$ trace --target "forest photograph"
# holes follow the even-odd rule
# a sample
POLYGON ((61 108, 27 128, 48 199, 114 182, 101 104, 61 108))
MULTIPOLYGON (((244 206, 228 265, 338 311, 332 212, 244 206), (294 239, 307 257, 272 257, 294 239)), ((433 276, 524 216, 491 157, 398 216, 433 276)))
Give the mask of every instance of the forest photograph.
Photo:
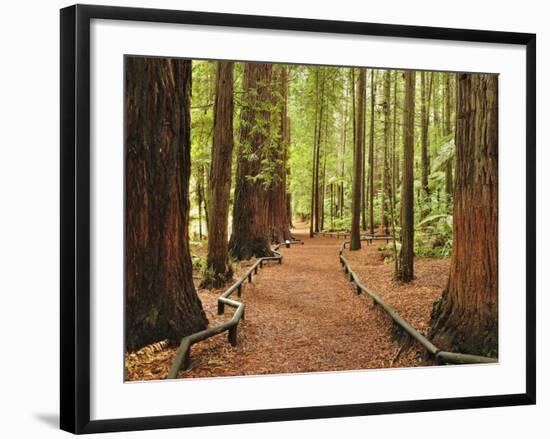
POLYGON ((130 381, 323 372, 491 363, 498 362, 499 330, 498 307, 498 75, 481 73, 207 60, 126 55, 124 61, 124 158, 125 204, 124 379, 130 381))

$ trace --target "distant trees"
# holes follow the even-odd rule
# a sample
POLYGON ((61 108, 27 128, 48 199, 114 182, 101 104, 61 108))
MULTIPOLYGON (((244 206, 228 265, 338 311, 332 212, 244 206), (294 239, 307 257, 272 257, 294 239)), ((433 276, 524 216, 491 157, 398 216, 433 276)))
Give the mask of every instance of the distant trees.
POLYGON ((431 334, 438 346, 446 349, 475 354, 494 356, 498 355, 498 79, 497 75, 477 74, 459 74, 457 97, 456 154, 454 196, 453 249, 449 281, 441 299, 434 305, 431 334))
POLYGON ((208 322, 193 284, 192 269, 188 238, 189 209, 190 139, 191 62, 182 59, 129 57, 126 59, 125 132, 126 178, 126 268, 125 340, 126 349, 130 351, 163 339, 178 340, 182 337, 205 328, 208 322))
POLYGON ((314 237, 314 233, 319 232, 320 215, 319 200, 320 202, 319 187, 319 169, 321 142, 322 126, 324 118, 325 103, 325 74, 323 68, 315 67, 315 106, 314 133, 312 153, 312 173, 311 196, 310 223, 310 237, 314 237))
POLYGON ((271 85, 273 69, 273 64, 251 63, 246 63, 244 67, 243 90, 240 131, 239 136, 240 140, 236 176, 236 184, 234 197, 232 234, 229 246, 231 256, 237 260, 244 260, 254 256, 259 257, 271 255, 269 234, 268 207, 269 201, 267 188, 269 184, 265 181, 262 164, 266 156, 271 133, 271 118, 272 96, 271 85))
POLYGON ((433 74, 422 71, 421 74, 421 166, 422 170, 421 175, 421 183, 423 192, 423 196, 429 195, 428 177, 430 173, 428 135, 428 131, 430 115, 430 104, 433 74))
POLYGON ((350 250, 356 250, 361 249, 360 234, 361 199, 362 191, 363 169, 363 155, 362 151, 364 142, 364 116, 366 85, 366 70, 362 67, 359 71, 358 88, 356 106, 356 113, 357 117, 355 142, 354 159, 353 189, 352 202, 352 222, 351 233, 350 250))
MULTIPOLYGON (((445 88, 445 134, 448 135, 452 133, 452 124, 451 117, 453 102, 452 104, 453 89, 452 85, 453 83, 451 74, 446 75, 445 88)), ((450 202, 453 192, 453 161, 449 160, 446 167, 446 190, 447 196, 450 202)))
POLYGON ((217 67, 215 101, 214 106, 213 139, 211 157, 209 186, 210 200, 209 204, 210 220, 208 224, 208 242, 207 267, 203 281, 204 286, 217 288, 221 286, 233 275, 228 259, 228 218, 231 178, 233 143, 233 71, 234 67, 232 62, 218 62, 217 67))
POLYGON ((375 231, 374 216, 374 196, 375 192, 374 187, 374 176, 375 172, 374 165, 374 158, 375 152, 374 148, 375 144, 375 125, 374 123, 375 107, 376 78, 374 68, 371 71, 370 116, 369 143, 369 170, 368 174, 369 178, 368 184, 369 190, 369 194, 368 199, 369 203, 369 216, 370 234, 374 235, 375 231))
POLYGON ((414 277, 414 270, 413 266, 414 262, 414 140, 415 90, 416 76, 415 71, 408 70, 404 72, 405 86, 405 96, 403 122, 403 160, 402 177, 401 200, 401 230, 402 242, 400 254, 399 272, 397 273, 397 277, 400 281, 407 282, 411 281, 414 277))

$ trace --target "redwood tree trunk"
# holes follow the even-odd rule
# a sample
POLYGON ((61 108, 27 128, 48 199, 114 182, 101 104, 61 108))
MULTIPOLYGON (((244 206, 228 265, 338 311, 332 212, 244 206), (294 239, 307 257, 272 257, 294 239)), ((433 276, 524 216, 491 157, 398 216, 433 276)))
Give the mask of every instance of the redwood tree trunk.
POLYGON ((243 87, 243 107, 241 111, 241 119, 239 157, 237 168, 233 215, 233 228, 229 247, 231 255, 238 260, 245 260, 254 256, 260 257, 272 255, 270 248, 268 214, 268 194, 262 174, 262 161, 266 156, 266 144, 269 140, 270 122, 270 113, 268 103, 272 101, 270 89, 272 76, 272 64, 246 63, 244 68, 243 87))
POLYGON ((414 279, 413 259, 414 261, 414 126, 415 104, 415 71, 407 71, 404 73, 405 81, 405 93, 403 133, 403 161, 402 182, 401 199, 402 203, 401 218, 401 224, 402 244, 401 248, 399 270, 397 278, 404 282, 408 282, 414 279))
POLYGON ((357 98, 357 117, 355 142, 353 186, 352 209, 352 222, 351 235, 350 250, 358 250, 361 248, 360 233, 361 197, 362 175, 363 167, 362 160, 363 156, 362 154, 364 131, 363 132, 364 125, 362 121, 364 118, 364 108, 366 73, 365 69, 361 67, 359 75, 359 80, 357 98))
POLYGON ((214 127, 209 184, 210 198, 210 204, 209 209, 211 218, 208 224, 208 242, 207 269, 203 283, 204 286, 215 288, 222 286, 232 275, 232 271, 228 263, 228 218, 231 178, 233 142, 233 62, 217 62, 216 89, 214 109, 214 127))
POLYGON ((208 322, 194 286, 188 240, 190 156, 190 120, 191 62, 187 60, 132 57, 126 59, 126 132, 125 142, 126 164, 126 299, 125 311, 126 349, 132 351, 151 343, 167 338, 174 341, 192 333, 206 328, 208 322))
POLYGON ((494 356, 498 355, 498 79, 497 75, 477 74, 461 74, 458 82, 457 105, 456 153, 454 199, 453 248, 449 281, 441 299, 433 306, 431 335, 436 345, 444 349, 474 354, 494 356))
POLYGON ((288 214, 287 201, 287 163, 289 139, 290 134, 289 127, 289 119, 287 115, 288 85, 288 74, 286 66, 281 66, 278 75, 278 83, 280 90, 280 102, 276 102, 279 113, 279 147, 273 151, 273 161, 275 164, 275 171, 272 186, 270 190, 269 208, 270 224, 272 238, 276 243, 280 243, 290 238, 290 219, 288 214))

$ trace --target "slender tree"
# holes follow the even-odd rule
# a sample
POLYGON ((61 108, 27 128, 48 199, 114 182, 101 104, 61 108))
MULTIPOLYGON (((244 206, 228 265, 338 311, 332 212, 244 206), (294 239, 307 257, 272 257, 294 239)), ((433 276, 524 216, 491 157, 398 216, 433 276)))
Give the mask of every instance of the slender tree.
MULTIPOLYGON (((362 125, 363 139, 361 150, 362 158, 361 158, 363 166, 362 171, 361 202, 361 229, 366 231, 368 226, 367 216, 368 204, 369 205, 367 180, 370 173, 370 167, 367 169, 367 159, 366 126, 367 121, 366 100, 366 95, 363 101, 363 107, 362 111, 363 117, 359 120, 362 125)), ((373 85, 372 76, 371 77, 371 90, 373 85)))
POLYGON ((498 352, 498 76, 485 74, 461 74, 458 81, 456 139, 456 178, 454 194, 453 249, 449 281, 441 299, 433 306, 431 335, 437 345, 445 349, 475 354, 496 356, 498 352))
POLYGON ((204 286, 215 288, 222 286, 232 275, 232 270, 228 260, 228 221, 233 145, 233 71, 234 67, 232 62, 218 62, 217 67, 215 100, 214 109, 213 138, 209 184, 210 202, 209 210, 212 216, 208 225, 208 242, 207 265, 203 282, 204 286))
POLYGON ((319 113, 319 122, 317 126, 318 130, 317 135, 317 140, 315 162, 315 182, 314 186, 315 206, 315 231, 317 234, 320 230, 321 216, 321 194, 319 189, 320 185, 320 180, 319 178, 320 172, 321 150, 323 130, 323 124, 325 117, 325 74, 324 70, 320 69, 321 77, 319 113))
POLYGON ((126 287, 125 345, 128 352, 163 339, 176 341, 189 334, 206 328, 208 322, 193 284, 192 267, 188 241, 190 157, 190 123, 191 61, 166 58, 127 57, 126 62, 126 112, 125 125, 126 183, 126 287))
POLYGON ((421 73, 421 168, 422 166, 421 180, 423 195, 429 195, 428 177, 430 173, 429 158, 428 133, 429 124, 430 102, 432 80, 432 76, 423 71, 421 73), (429 75, 431 79, 427 79, 429 75))
POLYGON ((320 88, 319 73, 319 66, 315 70, 315 104, 314 125, 313 146, 312 151, 311 188, 311 194, 309 232, 310 239, 314 237, 315 225, 315 217, 316 197, 315 186, 316 182, 315 177, 316 163, 318 140, 317 142, 318 134, 319 115, 320 99, 319 92, 320 88))
POLYGON ((245 260, 254 256, 259 257, 271 255, 269 235, 267 182, 263 172, 262 163, 270 146, 271 128, 270 124, 271 118, 270 108, 272 100, 271 96, 272 64, 254 63, 246 63, 244 68, 243 87, 243 105, 241 112, 240 139, 234 199, 232 235, 229 246, 231 255, 238 260, 245 260))
POLYGON ((381 198, 381 224, 384 234, 388 235, 389 231, 388 227, 387 214, 389 201, 391 198, 391 193, 390 178, 389 174, 390 170, 389 157, 391 121, 390 120, 390 95, 391 71, 387 69, 384 73, 383 82, 383 88, 384 100, 383 104, 384 118, 384 141, 383 160, 381 198))
MULTIPOLYGON (((451 126, 452 126, 451 118, 452 108, 452 85, 451 74, 446 74, 445 95, 445 134, 449 136, 452 132, 451 126)), ((453 193, 453 164, 452 160, 449 160, 446 166, 446 193, 449 200, 451 200, 453 193)))
POLYGON ((375 74, 374 70, 371 70, 371 84, 370 107, 370 118, 369 141, 369 200, 370 204, 369 209, 369 216, 370 234, 374 235, 375 231, 374 226, 374 159, 374 129, 375 95, 376 89, 375 74))
POLYGON ((396 276, 400 281, 407 282, 413 280, 414 276, 413 262, 414 258, 414 126, 415 104, 415 71, 408 70, 404 72, 405 84, 405 97, 403 121, 403 164, 402 179, 401 202, 402 206, 401 219, 401 225, 402 243, 400 255, 399 271, 396 276))
POLYGON ((366 71, 362 67, 359 72, 359 79, 357 97, 357 131, 354 157, 355 159, 354 165, 353 186, 352 213, 352 222, 351 235, 350 250, 359 250, 361 247, 360 235, 361 195, 361 187, 363 166, 362 163, 362 152, 364 132, 363 130, 364 126, 361 121, 364 119, 364 102, 366 91, 366 71))

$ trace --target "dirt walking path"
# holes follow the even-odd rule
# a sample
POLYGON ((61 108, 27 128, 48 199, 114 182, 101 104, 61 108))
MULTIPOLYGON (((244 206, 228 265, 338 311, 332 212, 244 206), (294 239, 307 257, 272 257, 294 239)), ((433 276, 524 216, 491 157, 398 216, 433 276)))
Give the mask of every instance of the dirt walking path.
MULTIPOLYGON (((310 239, 305 230, 294 230, 294 236, 304 241, 304 245, 293 245, 290 249, 282 248, 283 264, 270 263, 253 278, 253 283, 244 284, 242 299, 246 306, 246 318, 238 326, 238 346, 230 347, 225 333, 192 346, 190 369, 180 372, 179 377, 207 377, 346 370, 414 366, 422 364, 422 360, 413 352, 409 355, 402 355, 394 362, 401 345, 393 334, 392 321, 365 296, 357 296, 338 262, 338 253, 341 240, 325 237, 310 239)), ((137 379, 157 379, 165 377, 175 353, 174 348, 165 348, 144 364, 137 366, 131 373, 137 379)), ((223 316, 216 316, 216 300, 223 290, 213 291, 201 290, 200 296, 212 326, 230 318, 231 309, 223 316)), ((378 251, 371 245, 372 252, 378 251)))
POLYGON ((246 305, 246 319, 239 328, 239 345, 232 349, 222 335, 201 353, 198 345, 193 348, 191 370, 181 373, 180 377, 216 376, 346 370, 389 367, 400 344, 391 337, 392 325, 380 310, 374 309, 366 298, 356 296, 338 264, 338 253, 340 241, 332 238, 318 238, 310 239, 302 230, 294 235, 304 241, 304 245, 296 245, 289 249, 281 249, 284 259, 282 265, 272 264, 261 271, 254 279, 253 284, 246 284, 242 298, 246 305))

